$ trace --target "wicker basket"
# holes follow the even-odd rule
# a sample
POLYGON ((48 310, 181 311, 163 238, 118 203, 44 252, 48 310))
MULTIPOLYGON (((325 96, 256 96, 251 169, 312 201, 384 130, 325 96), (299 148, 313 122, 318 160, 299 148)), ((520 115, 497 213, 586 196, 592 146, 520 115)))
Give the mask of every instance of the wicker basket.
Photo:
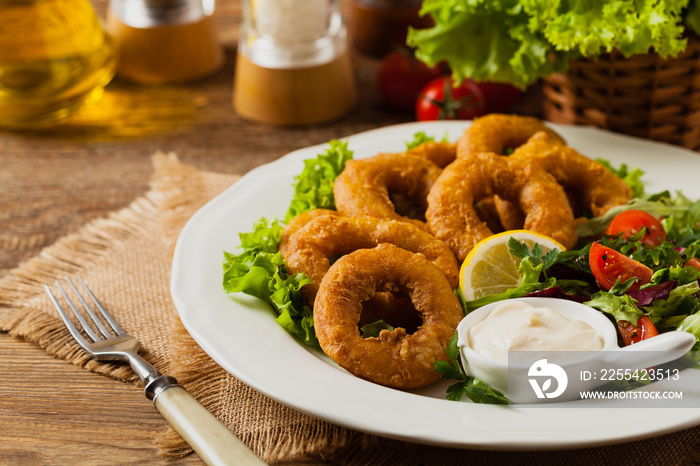
POLYGON ((597 61, 578 60, 571 63, 571 69, 565 74, 555 74, 546 79, 544 85, 544 116, 550 122, 594 126, 625 134, 669 143, 695 150, 700 149, 700 40, 694 37, 689 39, 687 49, 675 58, 662 59, 655 54, 637 55, 627 58, 617 52, 601 56, 597 61))

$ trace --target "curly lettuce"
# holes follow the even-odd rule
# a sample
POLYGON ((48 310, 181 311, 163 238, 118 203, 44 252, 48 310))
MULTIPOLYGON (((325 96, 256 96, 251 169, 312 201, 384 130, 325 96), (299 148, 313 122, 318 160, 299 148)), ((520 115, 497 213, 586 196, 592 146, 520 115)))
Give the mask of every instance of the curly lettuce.
POLYGON ((309 346, 319 347, 313 324, 313 311, 305 302, 300 293, 301 286, 312 282, 304 274, 287 274, 284 258, 277 250, 283 227, 278 221, 261 218, 254 224, 252 232, 240 234, 242 254, 224 253, 223 270, 223 288, 226 293, 242 292, 260 299, 269 304, 277 314, 277 322, 299 341, 309 346))
POLYGON ((310 210, 319 208, 330 209, 335 209, 335 201, 333 191, 334 180, 343 170, 347 161, 352 159, 353 152, 348 149, 347 141, 333 140, 329 142, 329 147, 315 158, 304 160, 304 169, 294 180, 294 195, 285 218, 287 222, 298 215, 310 210))
POLYGON ((410 29, 407 41, 409 45, 416 48, 416 56, 430 66, 444 61, 449 64, 457 81, 470 77, 477 81, 492 81, 509 83, 522 88, 555 72, 566 71, 570 60, 582 57, 596 57, 602 53, 617 49, 626 56, 653 51, 663 57, 675 55, 685 49, 687 42, 683 35, 686 26, 693 27, 694 21, 683 22, 688 0, 613 0, 609 1, 557 0, 424 0, 421 15, 431 15, 435 26, 427 29, 410 29))
MULTIPOLYGON (((253 224, 253 231, 239 234, 242 252, 235 254, 224 251, 223 270, 223 288, 226 293, 241 292, 260 299, 269 304, 277 314, 276 320, 288 333, 307 346, 319 348, 313 324, 313 309, 305 303, 300 293, 301 287, 312 282, 305 274, 288 274, 283 256, 278 251, 281 237, 284 227, 277 219, 269 220, 263 217, 253 224)), ((285 218, 287 222, 296 216, 309 210, 317 208, 334 209, 333 184, 335 179, 344 168, 346 162, 352 158, 353 152, 348 149, 347 142, 334 140, 329 142, 329 147, 315 158, 304 160, 304 170, 294 179, 294 195, 285 218)))

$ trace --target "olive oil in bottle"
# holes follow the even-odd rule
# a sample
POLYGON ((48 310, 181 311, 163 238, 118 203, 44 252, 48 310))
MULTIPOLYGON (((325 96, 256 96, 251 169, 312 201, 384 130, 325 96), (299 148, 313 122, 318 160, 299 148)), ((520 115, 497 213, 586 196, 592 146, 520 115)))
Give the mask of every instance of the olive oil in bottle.
POLYGON ((0 127, 20 129, 45 127, 56 123, 74 112, 84 104, 98 100, 102 95, 104 86, 113 78, 116 59, 112 39, 108 36, 88 0, 0 0, 0 91, 0 127))

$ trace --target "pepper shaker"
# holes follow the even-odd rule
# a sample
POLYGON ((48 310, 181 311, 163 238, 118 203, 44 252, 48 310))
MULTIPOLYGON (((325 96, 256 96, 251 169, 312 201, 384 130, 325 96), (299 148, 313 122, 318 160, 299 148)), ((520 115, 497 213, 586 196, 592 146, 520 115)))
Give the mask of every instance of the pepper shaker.
POLYGON ((216 71, 223 64, 223 51, 216 34, 214 19, 215 0, 111 0, 107 24, 119 47, 119 59, 117 65, 117 74, 128 80, 145 84, 159 84, 190 81, 204 77, 216 71))
POLYGON ((239 115, 250 120, 278 125, 305 125, 330 121, 340 117, 354 106, 357 96, 347 44, 346 29, 339 10, 337 0, 243 0, 243 21, 238 45, 233 96, 233 105, 239 115))

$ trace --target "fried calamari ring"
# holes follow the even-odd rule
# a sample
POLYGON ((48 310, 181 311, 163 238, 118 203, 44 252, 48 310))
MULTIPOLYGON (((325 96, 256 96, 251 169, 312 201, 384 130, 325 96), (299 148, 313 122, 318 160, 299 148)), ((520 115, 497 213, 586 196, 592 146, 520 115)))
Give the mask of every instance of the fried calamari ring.
POLYGON ((278 248, 283 257, 285 256, 286 248, 290 238, 295 233, 310 221, 317 217, 324 215, 339 215, 337 212, 329 209, 314 209, 298 215, 291 220, 286 224, 280 239, 280 242, 278 248))
POLYGON ((527 142, 535 133, 543 131, 550 135, 551 140, 563 145, 565 144, 565 140, 553 130, 549 128, 540 120, 534 117, 514 115, 491 114, 475 119, 457 143, 457 158, 462 158, 485 152, 490 152, 503 155, 505 148, 516 148, 527 142))
POLYGON ((312 220, 292 236, 287 246, 285 256, 287 269, 291 274, 304 273, 314 282, 303 287, 301 293, 309 304, 313 303, 321 280, 330 267, 330 261, 337 256, 347 254, 359 249, 372 248, 381 243, 390 243, 413 252, 423 254, 442 272, 452 287, 456 288, 458 284, 458 266, 453 254, 445 244, 428 233, 410 224, 403 222, 365 217, 322 216, 312 220))
POLYGON ((427 141, 405 152, 409 154, 419 155, 426 158, 434 163, 440 168, 444 168, 455 160, 456 156, 457 145, 454 143, 443 141, 438 142, 432 141, 427 141))
POLYGON ((624 181, 601 164, 579 153, 571 147, 559 144, 547 132, 539 132, 534 135, 524 144, 517 148, 509 159, 528 159, 552 175, 564 188, 567 193, 575 211, 589 211, 595 216, 599 216, 608 211, 611 207, 627 203, 632 197, 631 189, 624 181))
POLYGON ((497 195, 505 200, 515 203, 525 215, 524 228, 552 237, 568 249, 574 246, 577 240, 575 232, 573 214, 564 190, 553 177, 537 166, 524 160, 513 160, 494 154, 484 153, 475 158, 458 159, 444 170, 428 196, 429 206, 426 212, 426 218, 433 234, 448 244, 459 260, 463 261, 476 243, 493 233, 478 216, 473 207, 474 201, 497 195))
POLYGON ((332 359, 355 376, 386 386, 401 389, 417 388, 437 381, 441 376, 432 368, 437 360, 447 360, 445 348, 463 316, 463 311, 451 287, 441 272, 421 254, 415 254, 389 244, 381 244, 375 248, 359 250, 341 258, 332 266, 322 281, 314 308, 314 326, 321 348, 332 359), (392 331, 382 330, 378 337, 362 338, 358 325, 365 300, 388 287, 397 287, 406 292, 423 319, 416 333, 408 334, 404 328, 396 328, 392 331))
POLYGON ((441 169, 431 161, 420 155, 403 153, 399 154, 390 154, 386 153, 363 159, 348 161, 343 171, 336 179, 334 186, 335 201, 338 212, 346 216, 383 218, 407 222, 427 231, 427 227, 424 221, 413 217, 422 217, 426 207, 426 198, 434 182, 440 174, 441 169), (392 198, 396 193, 400 199, 406 199, 410 202, 396 202, 400 205, 408 205, 411 211, 408 217, 397 212, 397 206, 392 198))

